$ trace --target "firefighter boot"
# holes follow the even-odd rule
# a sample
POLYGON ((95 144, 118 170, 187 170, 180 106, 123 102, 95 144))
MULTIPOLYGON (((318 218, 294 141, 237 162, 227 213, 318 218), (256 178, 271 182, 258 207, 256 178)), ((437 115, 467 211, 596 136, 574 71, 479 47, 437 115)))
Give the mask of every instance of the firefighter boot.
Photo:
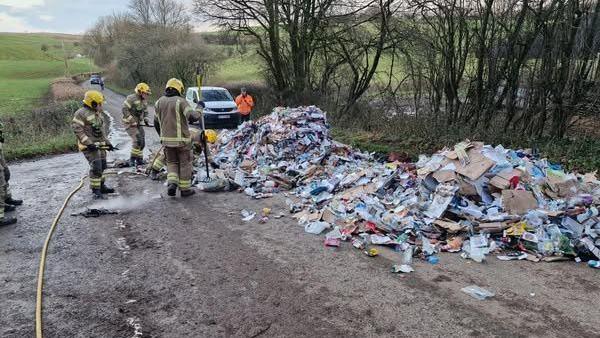
POLYGON ((14 205, 6 204, 4 208, 4 211, 7 212, 15 211, 16 209, 16 207, 14 205))
POLYGON ((7 204, 13 205, 15 206, 19 206, 23 204, 23 200, 15 199, 14 199, 11 197, 10 197, 5 200, 6 205, 7 204))
POLYGON ((93 199, 105 199, 105 198, 102 194, 101 189, 92 189, 93 199))
POLYGON ((176 194, 177 189, 177 185, 173 183, 169 183, 168 186, 167 192, 168 196, 175 196, 176 194))
POLYGON ((181 190, 181 196, 183 197, 187 197, 191 196, 195 194, 195 190, 191 189, 187 189, 185 190, 181 190))
POLYGON ((153 180, 158 180, 159 178, 159 172, 152 169, 150 172, 149 177, 153 180))
POLYGON ((130 157, 129 163, 131 167, 136 167, 137 163, 136 158, 134 157, 130 157))
POLYGON ((17 219, 13 217, 6 217, 6 216, 0 219, 0 226, 4 226, 14 224, 17 222, 17 219))
POLYGON ((100 190, 102 194, 110 194, 115 192, 115 189, 113 188, 107 187, 103 182, 100 189, 100 190))

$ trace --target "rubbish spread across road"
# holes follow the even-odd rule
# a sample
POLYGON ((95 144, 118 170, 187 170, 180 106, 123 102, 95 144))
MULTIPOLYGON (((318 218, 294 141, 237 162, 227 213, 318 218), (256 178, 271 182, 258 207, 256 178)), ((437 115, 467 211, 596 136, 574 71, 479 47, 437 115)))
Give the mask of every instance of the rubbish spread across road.
POLYGON ((399 252, 402 262, 392 271, 409 273, 413 257, 419 257, 433 264, 438 262, 436 254, 441 251, 460 253, 465 258, 480 262, 493 253, 501 260, 553 261, 558 260, 600 260, 600 219, 597 214, 600 203, 600 183, 594 173, 584 175, 565 172, 560 165, 551 163, 530 150, 513 150, 476 142, 465 141, 430 156, 421 155, 416 163, 378 161, 372 156, 335 141, 330 136, 325 113, 315 106, 295 108, 276 108, 270 115, 242 124, 237 130, 221 132, 213 158, 219 167, 220 176, 228 181, 226 186, 235 186, 252 198, 268 198, 281 191, 290 191, 293 198, 287 198, 289 210, 308 233, 317 234, 325 233, 325 245, 337 247, 346 242, 370 256, 378 255, 375 246, 388 246, 399 252))

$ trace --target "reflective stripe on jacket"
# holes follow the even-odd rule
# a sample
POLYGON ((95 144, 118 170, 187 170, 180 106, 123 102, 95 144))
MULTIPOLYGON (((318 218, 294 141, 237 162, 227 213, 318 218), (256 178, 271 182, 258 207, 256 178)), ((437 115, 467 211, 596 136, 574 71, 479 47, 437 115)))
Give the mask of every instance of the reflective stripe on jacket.
POLYGON ((254 103, 253 99, 250 95, 246 95, 245 97, 241 94, 236 97, 235 102, 237 106, 239 111, 241 115, 246 115, 250 114, 254 105, 254 103))
POLYGON ((178 147, 191 143, 191 136, 188 123, 188 120, 198 120, 202 116, 192 108, 184 98, 177 96, 168 97, 163 95, 155 104, 155 114, 160 126, 160 135, 161 143, 167 147, 178 147))
POLYGON ((79 149, 82 150, 88 145, 95 143, 106 143, 107 140, 104 128, 104 121, 103 112, 97 111, 85 106, 76 111, 72 120, 71 126, 78 140, 79 149))
POLYGON ((144 119, 148 117, 147 101, 142 99, 136 94, 130 94, 126 99, 123 104, 122 111, 123 116, 122 120, 126 128, 135 127, 140 124, 144 119))

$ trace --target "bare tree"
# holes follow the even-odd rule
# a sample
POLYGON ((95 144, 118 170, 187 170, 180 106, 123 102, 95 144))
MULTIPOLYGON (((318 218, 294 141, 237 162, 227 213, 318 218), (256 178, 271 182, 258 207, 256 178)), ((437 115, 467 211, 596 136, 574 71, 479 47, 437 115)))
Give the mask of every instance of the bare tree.
MULTIPOLYGON (((229 30, 252 36, 258 45, 257 52, 263 59, 268 76, 267 80, 283 95, 298 101, 308 92, 317 92, 328 86, 335 73, 344 63, 343 59, 356 61, 356 58, 349 54, 342 58, 331 55, 334 50, 331 45, 341 33, 347 37, 337 41, 346 40, 351 29, 370 21, 373 16, 366 13, 379 1, 341 0, 292 0, 288 1, 272 0, 259 0, 255 1, 235 0, 214 1, 210 0, 195 0, 195 11, 206 19, 215 22, 225 30, 229 30)), ((355 94, 360 94, 361 90, 359 87, 355 94)), ((368 61, 364 59, 360 62, 368 61)))
POLYGON ((153 0, 130 0, 128 5, 129 11, 130 9, 131 14, 136 22, 139 22, 144 25, 151 25, 153 18, 153 0))

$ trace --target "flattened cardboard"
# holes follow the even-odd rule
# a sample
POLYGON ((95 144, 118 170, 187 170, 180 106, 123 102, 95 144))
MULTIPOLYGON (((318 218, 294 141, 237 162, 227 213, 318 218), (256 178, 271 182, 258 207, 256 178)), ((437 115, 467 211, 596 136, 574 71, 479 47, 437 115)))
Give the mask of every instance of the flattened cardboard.
POLYGON ((470 158, 471 162, 465 166, 457 165, 457 173, 466 177, 473 181, 475 181, 495 165, 495 162, 484 157, 482 158, 470 158))
POLYGON ((461 231, 465 230, 466 227, 458 223, 450 221, 437 219, 433 223, 436 225, 444 229, 449 233, 454 234, 452 233, 457 233, 461 231))
POLYGON ((538 205, 537 201, 534 196, 532 192, 523 190, 502 190, 502 201, 503 207, 508 213, 519 215, 524 214, 533 209, 537 209, 538 205))
POLYGON ((433 178, 435 178, 438 182, 443 183, 452 181, 456 179, 456 173, 452 170, 440 170, 432 174, 433 178))

